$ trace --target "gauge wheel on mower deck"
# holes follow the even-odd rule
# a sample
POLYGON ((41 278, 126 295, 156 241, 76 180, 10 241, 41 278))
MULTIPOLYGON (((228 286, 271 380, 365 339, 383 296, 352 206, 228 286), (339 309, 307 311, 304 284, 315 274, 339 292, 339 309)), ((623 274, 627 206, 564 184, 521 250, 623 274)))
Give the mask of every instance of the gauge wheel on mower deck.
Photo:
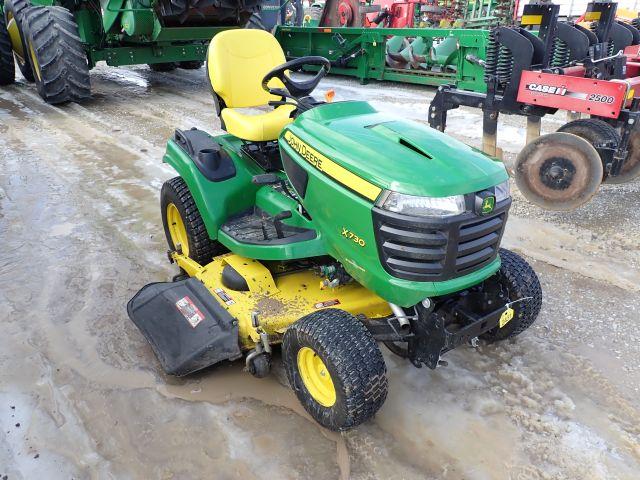
POLYGON ((589 142, 573 133, 556 132, 541 136, 526 145, 516 158, 515 167, 515 178, 517 186, 526 199, 542 208, 560 211, 572 210, 588 202, 598 190, 603 177, 603 167, 599 154, 589 142))
POLYGON ((30 59, 27 50, 27 46, 24 34, 24 16, 31 7, 29 0, 6 0, 4 3, 4 17, 16 62, 24 78, 29 82, 34 82, 35 78, 30 59))
POLYGON ((12 47, 4 16, 0 14, 0 85, 9 85, 15 83, 15 66, 12 47))
POLYGON ((159 63, 147 64, 152 71, 159 72, 167 72, 175 70, 177 68, 177 64, 174 62, 163 62, 159 63))
POLYGON ((380 408, 386 399, 388 387, 385 362, 376 342, 362 322, 348 312, 336 309, 324 309, 307 315, 290 326, 285 333, 282 346, 283 359, 289 382, 303 406, 316 421, 330 430, 339 431, 350 429, 370 419, 380 408))
POLYGON ((166 237, 170 250, 181 252, 201 265, 205 265, 211 261, 213 257, 225 251, 221 244, 209 238, 205 225, 186 183, 181 177, 176 177, 163 183, 161 191, 161 208, 163 224, 166 237))
POLYGON ((38 93, 48 104, 59 104, 69 102, 79 102, 90 97, 90 84, 89 71, 86 54, 78 34, 78 28, 73 14, 65 8, 56 6, 48 7, 31 7, 24 16, 24 31, 28 52, 34 73, 38 93))
POLYGON ((520 334, 532 325, 536 319, 540 311, 542 303, 542 289, 538 278, 532 267, 520 255, 505 249, 500 249, 501 268, 490 280, 499 282, 502 291, 506 293, 509 302, 517 302, 512 305, 515 314, 502 328, 497 327, 481 335, 482 339, 493 342, 507 339, 520 334))

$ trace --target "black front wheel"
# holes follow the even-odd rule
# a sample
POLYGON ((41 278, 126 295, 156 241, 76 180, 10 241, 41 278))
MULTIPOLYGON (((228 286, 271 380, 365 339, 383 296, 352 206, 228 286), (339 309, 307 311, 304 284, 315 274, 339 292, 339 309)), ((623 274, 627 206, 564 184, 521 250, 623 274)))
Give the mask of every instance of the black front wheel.
POLYGON ((513 337, 520 334, 532 325, 538 316, 542 303, 542 289, 538 278, 532 267, 520 255, 505 249, 500 249, 501 266, 499 271, 485 282, 497 282, 501 290, 512 304, 513 311, 513 317, 501 327, 497 327, 483 334, 481 338, 490 341, 498 341, 513 337))

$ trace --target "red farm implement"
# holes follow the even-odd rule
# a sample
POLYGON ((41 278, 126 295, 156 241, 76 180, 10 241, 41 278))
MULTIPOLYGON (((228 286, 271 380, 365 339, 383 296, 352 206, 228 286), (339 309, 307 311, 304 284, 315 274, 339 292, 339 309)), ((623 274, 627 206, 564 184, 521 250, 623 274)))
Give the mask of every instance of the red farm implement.
POLYGON ((571 210, 587 202, 597 191, 601 183, 621 183, 631 181, 640 175, 640 32, 632 25, 615 20, 617 4, 609 1, 596 1, 588 5, 585 19, 592 22, 589 29, 577 24, 558 22, 559 6, 543 2, 526 5, 520 27, 499 27, 493 30, 484 65, 487 94, 459 90, 451 86, 440 87, 430 107, 429 120, 431 126, 440 130, 445 129, 448 110, 464 105, 483 109, 483 150, 490 155, 499 155, 499 149, 496 144, 499 113, 521 115, 527 117, 527 145, 518 155, 515 166, 515 181, 527 199, 544 208, 555 210, 571 210), (568 122, 555 133, 540 136, 540 119, 547 114, 555 114, 559 109, 589 117, 568 122))

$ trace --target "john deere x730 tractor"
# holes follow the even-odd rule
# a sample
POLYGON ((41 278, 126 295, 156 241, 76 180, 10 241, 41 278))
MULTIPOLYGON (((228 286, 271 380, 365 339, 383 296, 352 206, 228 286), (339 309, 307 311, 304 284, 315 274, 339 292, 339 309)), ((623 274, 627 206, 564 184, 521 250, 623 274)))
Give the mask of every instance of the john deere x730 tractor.
POLYGON ((219 31, 245 25, 252 14, 259 10, 261 0, 0 0, 0 86, 14 83, 14 57, 25 79, 36 84, 39 93, 46 102, 54 104, 83 100, 90 95, 89 71, 100 60, 110 65, 149 64, 153 70, 167 71, 177 68, 193 69, 201 67, 209 41, 219 31))
POLYGON ((282 358, 291 386, 308 412, 322 425, 335 431, 351 428, 375 415, 387 396, 386 366, 378 341, 416 366, 436 367, 445 351, 483 339, 491 342, 517 336, 535 321, 541 306, 541 288, 534 270, 517 254, 499 248, 511 201, 507 174, 503 165, 440 132, 378 112, 367 102, 353 101, 326 103, 310 95, 331 66, 323 57, 305 57, 287 62, 279 45, 269 33, 257 30, 231 30, 216 35, 209 48, 207 70, 225 135, 214 137, 198 129, 178 130, 168 143, 164 160, 180 174, 162 185, 161 210, 171 260, 182 269, 173 282, 147 284, 128 304, 128 314, 150 342, 166 373, 182 376, 221 361, 245 358, 248 371, 259 377, 268 374, 274 345, 282 343, 282 358), (313 77, 295 75, 304 65, 320 68, 313 77), (241 109, 269 104, 271 110, 251 115, 241 109))

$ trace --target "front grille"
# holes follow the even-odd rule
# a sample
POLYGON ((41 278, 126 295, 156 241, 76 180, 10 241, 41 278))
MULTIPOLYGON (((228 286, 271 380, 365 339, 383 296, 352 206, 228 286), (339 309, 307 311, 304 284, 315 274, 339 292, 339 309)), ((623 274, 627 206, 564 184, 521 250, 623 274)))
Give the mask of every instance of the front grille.
POLYGON ((382 264, 387 272, 396 277, 409 280, 424 281, 442 281, 465 275, 477 270, 492 262, 496 258, 511 201, 507 200, 497 205, 491 215, 482 216, 469 212, 455 217, 436 219, 402 215, 377 208, 372 209, 377 243, 382 264))

